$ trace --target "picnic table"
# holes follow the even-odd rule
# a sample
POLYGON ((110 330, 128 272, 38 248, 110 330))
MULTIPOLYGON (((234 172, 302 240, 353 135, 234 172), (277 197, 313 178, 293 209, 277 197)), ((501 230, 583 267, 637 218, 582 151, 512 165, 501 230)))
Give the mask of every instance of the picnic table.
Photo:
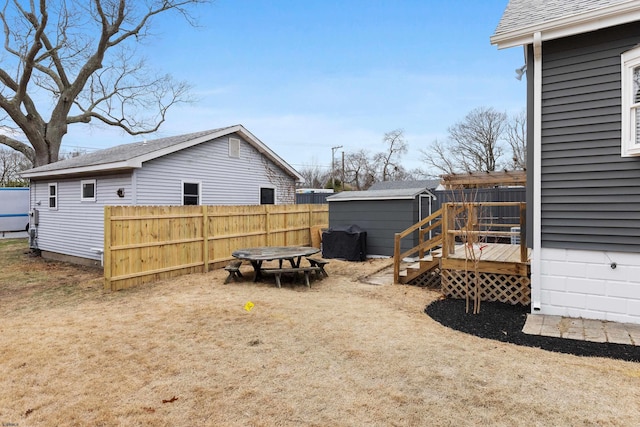
POLYGON ((232 256, 240 260, 245 260, 250 262, 254 269, 254 281, 262 280, 262 272, 271 272, 276 274, 276 283, 280 288, 280 275, 283 273, 293 273, 300 272, 304 273, 307 286, 309 286, 308 273, 320 269, 315 266, 305 267, 301 267, 301 259, 317 253, 321 250, 315 247, 299 246, 286 246, 274 247, 270 246, 268 247, 259 247, 239 249, 233 252, 232 256), (262 267, 264 261, 278 261, 279 267, 266 269, 262 267), (283 267, 284 260, 290 262, 290 267, 283 267))

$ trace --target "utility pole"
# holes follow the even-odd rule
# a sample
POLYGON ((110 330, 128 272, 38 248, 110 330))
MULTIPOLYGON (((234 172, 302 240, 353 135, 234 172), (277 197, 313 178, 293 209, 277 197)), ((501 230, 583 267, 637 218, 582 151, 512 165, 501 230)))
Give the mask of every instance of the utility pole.
POLYGON ((331 174, 332 184, 332 188, 335 192, 335 177, 334 179, 335 171, 335 151, 338 149, 342 148, 344 146, 340 145, 342 146, 338 146, 332 147, 332 165, 331 174))
POLYGON ((345 154, 343 150, 342 153, 342 178, 341 176, 342 184, 342 189, 344 192, 345 188, 345 154))

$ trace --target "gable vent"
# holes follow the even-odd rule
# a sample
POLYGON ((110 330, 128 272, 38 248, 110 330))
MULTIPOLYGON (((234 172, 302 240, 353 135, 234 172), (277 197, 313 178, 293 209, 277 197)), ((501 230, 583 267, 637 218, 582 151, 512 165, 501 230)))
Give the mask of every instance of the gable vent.
POLYGON ((240 158, 240 140, 236 138, 229 138, 229 157, 234 158, 240 158))

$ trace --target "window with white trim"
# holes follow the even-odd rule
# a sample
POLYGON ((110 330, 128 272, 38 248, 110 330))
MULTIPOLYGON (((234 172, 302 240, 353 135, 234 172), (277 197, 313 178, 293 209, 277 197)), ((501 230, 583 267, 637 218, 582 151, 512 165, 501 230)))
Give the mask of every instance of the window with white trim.
POLYGON ((57 183, 51 183, 49 184, 48 185, 48 203, 49 209, 53 210, 57 210, 58 208, 58 200, 57 183))
POLYGON ((200 205, 201 199, 201 182, 194 182, 182 181, 182 193, 183 205, 200 205))
POLYGON ((81 180, 81 201, 86 202, 96 202, 96 179, 91 180, 81 180))
POLYGON ((640 46, 633 49, 622 54, 622 67, 621 71, 622 81, 622 117, 621 121, 622 129, 621 154, 623 157, 640 156, 640 46))

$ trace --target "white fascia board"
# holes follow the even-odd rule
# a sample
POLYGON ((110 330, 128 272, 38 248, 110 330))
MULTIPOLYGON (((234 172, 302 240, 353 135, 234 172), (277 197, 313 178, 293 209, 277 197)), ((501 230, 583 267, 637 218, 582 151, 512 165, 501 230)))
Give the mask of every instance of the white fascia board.
POLYGON ((137 165, 136 162, 128 161, 121 162, 109 163, 73 168, 69 168, 31 173, 25 173, 19 174, 24 178, 56 177, 66 176, 70 175, 87 174, 98 172, 124 170, 132 169, 141 167, 141 165, 137 165))
POLYGON ((640 21, 640 5, 636 0, 600 9, 594 10, 581 14, 529 26, 502 34, 492 36, 489 41, 500 49, 508 48, 533 43, 533 35, 537 32, 541 32, 542 42, 552 40, 633 22, 640 21))
POLYGON ((333 202, 354 201, 369 201, 392 200, 413 200, 416 196, 399 196, 377 197, 374 196, 370 197, 363 197, 343 198, 335 199, 327 198, 327 202, 333 202))
MULTIPOLYGON (((327 198, 327 201, 341 202, 342 201, 353 201, 362 200, 366 201, 387 200, 411 200, 415 199, 417 195, 422 195, 436 199, 435 195, 427 189, 420 189, 411 194, 401 195, 375 195, 377 194, 371 195, 355 196, 349 197, 349 191, 340 193, 337 194, 348 194, 344 197, 335 197, 338 195, 331 196, 327 198)), ((383 191, 388 191, 386 190, 380 190, 383 191)))

